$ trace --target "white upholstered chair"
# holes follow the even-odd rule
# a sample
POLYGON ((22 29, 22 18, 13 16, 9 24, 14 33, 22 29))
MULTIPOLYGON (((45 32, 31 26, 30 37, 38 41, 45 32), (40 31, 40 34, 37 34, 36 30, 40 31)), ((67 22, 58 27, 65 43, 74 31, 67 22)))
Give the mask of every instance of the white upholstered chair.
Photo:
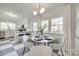
POLYGON ((52 54, 52 49, 51 48, 46 46, 40 46, 42 45, 38 46, 33 46, 29 52, 24 55, 25 56, 51 56, 52 54))
POLYGON ((51 48, 54 50, 56 50, 61 51, 62 57, 63 55, 63 51, 62 50, 64 46, 64 38, 60 38, 62 39, 56 39, 53 43, 50 44, 51 48), (58 42, 55 41, 57 40, 58 42))
POLYGON ((34 43, 28 42, 28 36, 23 36, 23 39, 24 47, 22 55, 24 55, 25 51, 25 50, 32 49, 30 48, 34 45, 32 44, 34 43))

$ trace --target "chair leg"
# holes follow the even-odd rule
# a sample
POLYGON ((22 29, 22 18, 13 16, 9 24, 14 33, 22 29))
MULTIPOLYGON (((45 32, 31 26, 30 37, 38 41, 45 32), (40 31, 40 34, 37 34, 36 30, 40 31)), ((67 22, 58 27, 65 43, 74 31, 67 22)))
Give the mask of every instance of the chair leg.
POLYGON ((61 48, 61 53, 63 57, 64 55, 62 49, 61 48))
POLYGON ((23 56, 25 52, 26 48, 27 47, 24 47, 22 55, 23 56))

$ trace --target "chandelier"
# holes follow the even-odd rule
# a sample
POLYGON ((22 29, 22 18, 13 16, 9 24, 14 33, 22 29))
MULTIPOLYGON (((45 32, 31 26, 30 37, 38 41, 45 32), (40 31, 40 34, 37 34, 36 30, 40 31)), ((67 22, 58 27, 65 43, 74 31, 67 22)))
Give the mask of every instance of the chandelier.
POLYGON ((42 8, 39 2, 38 7, 39 8, 37 8, 33 11, 33 15, 36 15, 34 16, 39 15, 40 15, 45 12, 45 8, 43 6, 42 8))

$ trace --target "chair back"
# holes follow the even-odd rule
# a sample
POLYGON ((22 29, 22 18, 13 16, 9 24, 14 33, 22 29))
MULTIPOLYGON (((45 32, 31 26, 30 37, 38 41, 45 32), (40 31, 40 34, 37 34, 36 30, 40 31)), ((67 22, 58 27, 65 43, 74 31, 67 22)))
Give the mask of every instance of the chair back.
POLYGON ((32 47, 33 46, 32 42, 28 42, 28 36, 23 36, 23 42, 26 47, 32 47))
POLYGON ((52 49, 50 47, 44 46, 34 46, 30 49, 32 50, 27 54, 30 56, 51 56, 52 52, 52 49))
POLYGON ((55 40, 54 39, 53 43, 50 44, 50 46, 54 49, 63 49, 64 45, 64 38, 60 38, 55 40))

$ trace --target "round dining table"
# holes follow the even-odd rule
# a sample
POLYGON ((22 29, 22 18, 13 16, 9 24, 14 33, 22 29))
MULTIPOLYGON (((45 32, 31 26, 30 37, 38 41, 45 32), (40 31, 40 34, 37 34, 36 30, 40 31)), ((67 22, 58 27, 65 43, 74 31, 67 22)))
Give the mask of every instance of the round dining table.
POLYGON ((34 42, 40 43, 44 43, 46 47, 47 45, 48 47, 48 43, 53 41, 55 39, 53 37, 45 38, 44 37, 40 39, 38 37, 36 40, 34 36, 32 39, 34 42))

